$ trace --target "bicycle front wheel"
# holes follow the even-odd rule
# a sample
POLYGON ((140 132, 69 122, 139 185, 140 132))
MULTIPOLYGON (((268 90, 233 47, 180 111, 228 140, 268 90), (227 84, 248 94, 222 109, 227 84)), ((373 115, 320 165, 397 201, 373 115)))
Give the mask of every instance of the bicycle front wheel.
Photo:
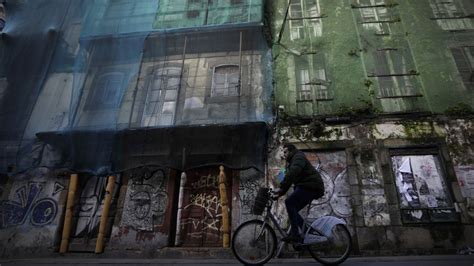
POLYGON ((330 237, 325 241, 315 243, 307 246, 308 249, 312 257, 319 262, 325 265, 336 265, 341 263, 347 259, 351 251, 352 247, 352 240, 349 231, 345 225, 341 224, 336 224, 332 229, 332 233, 330 237))
POLYGON ((246 265, 262 265, 269 261, 274 255, 277 245, 277 239, 274 231, 266 222, 259 220, 250 220, 240 225, 233 234, 232 243, 232 250, 237 259, 242 263, 246 265))

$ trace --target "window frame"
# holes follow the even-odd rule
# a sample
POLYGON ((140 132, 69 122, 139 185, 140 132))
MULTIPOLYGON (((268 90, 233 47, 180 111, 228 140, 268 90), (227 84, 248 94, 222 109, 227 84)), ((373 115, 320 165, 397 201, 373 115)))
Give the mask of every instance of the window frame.
POLYGON ((449 49, 451 53, 453 60, 462 82, 464 86, 468 91, 474 89, 474 52, 469 51, 471 50, 474 51, 474 45, 463 45, 465 46, 450 47, 449 49), (458 61, 459 57, 456 57, 452 51, 457 50, 462 58, 464 64, 467 65, 467 72, 461 69, 458 61), (469 80, 466 80, 466 78, 469 74, 469 80), (468 75, 463 75, 464 71, 468 75), (465 51, 468 50, 468 52, 465 51))
MULTIPOLYGON (((398 207, 400 211, 400 218, 403 224, 414 224, 437 223, 446 223, 459 222, 460 220, 459 214, 456 211, 454 196, 449 185, 448 175, 445 161, 439 149, 434 147, 432 148, 395 148, 389 149, 389 164, 393 182, 397 196, 398 207), (393 156, 433 156, 439 165, 436 169, 439 176, 439 182, 441 183, 445 196, 449 202, 447 207, 408 207, 402 206, 401 193, 400 189, 397 183, 397 173, 394 169, 393 156), (418 221, 409 217, 413 217, 415 211, 417 215, 422 214, 418 221), (437 218, 440 214, 448 214, 446 219, 437 218)), ((412 173, 413 177, 417 176, 412 173)), ((435 164, 437 163, 433 160, 435 164)))
POLYGON ((179 99, 179 95, 182 82, 182 76, 183 68, 179 65, 165 65, 167 66, 154 67, 147 76, 147 85, 146 95, 143 106, 143 110, 140 124, 147 127, 152 126, 165 126, 174 125, 177 113, 179 99), (171 123, 163 123, 162 118, 165 116, 169 116, 169 114, 163 112, 165 105, 170 102, 174 103, 173 111, 171 114, 171 123), (164 83, 166 83, 173 78, 177 78, 178 83, 172 89, 168 86, 162 87, 164 83), (173 100, 166 99, 168 91, 175 91, 175 96, 173 100), (158 98, 153 101, 149 100, 153 93, 158 93, 158 98), (148 107, 154 103, 153 112, 148 112, 148 107), (155 88, 157 80, 160 80, 160 88, 156 89, 155 88), (176 74, 168 74, 169 70, 176 70, 176 74), (157 112, 157 108, 162 111, 157 112), (167 74, 163 74, 166 70, 167 74), (150 121, 156 121, 153 123, 150 121))
POLYGON ((420 86, 419 81, 415 78, 420 74, 414 69, 409 69, 409 62, 408 58, 411 54, 408 49, 400 48, 384 48, 375 50, 372 54, 374 65, 373 73, 367 75, 370 78, 374 78, 378 85, 378 94, 377 98, 381 99, 392 98, 422 97, 418 87, 416 85, 420 86), (391 87, 382 88, 383 84, 391 83, 391 87), (395 62, 399 57, 401 65, 397 66, 395 62), (382 66, 384 69, 380 70, 382 66), (401 84, 405 85, 403 88, 401 84), (408 83, 411 86, 407 86, 408 83))
POLYGON ((102 80, 106 77, 115 76, 119 75, 120 79, 118 83, 119 86, 125 86, 125 82, 127 79, 126 72, 118 70, 110 70, 112 71, 102 72, 95 76, 88 94, 84 107, 84 111, 97 111, 108 110, 116 108, 120 106, 122 97, 119 92, 123 91, 119 87, 119 91, 111 93, 114 88, 108 87, 107 86, 115 81, 108 80, 102 80), (102 82, 106 82, 105 87, 99 86, 102 82), (107 97, 111 94, 116 94, 115 98, 113 97, 107 97))
MULTIPOLYGON (((237 97, 241 96, 242 92, 241 85, 240 68, 238 64, 220 64, 214 66, 212 71, 211 84, 211 88, 209 97, 213 99, 220 98, 228 98, 237 97), (216 72, 219 68, 223 68, 226 67, 231 67, 238 71, 235 73, 237 76, 236 93, 231 95, 230 94, 226 95, 224 95, 216 94, 215 89, 216 91, 216 85, 215 80, 216 76, 216 72)), ((222 89, 230 92, 230 84, 232 84, 231 82, 227 83, 227 72, 225 81, 226 87, 222 89)))
POLYGON ((371 5, 361 5, 359 0, 358 1, 358 8, 360 12, 361 22, 360 22, 365 30, 370 30, 375 29, 375 35, 382 35, 380 36, 390 35, 391 33, 390 23, 397 22, 390 16, 389 8, 386 4, 385 0, 369 0, 371 5), (385 16, 382 16, 381 11, 385 9, 385 16), (372 14, 372 16, 365 16, 368 14, 372 14), (385 19, 381 19, 381 17, 385 17, 385 19), (372 20, 368 18, 374 18, 372 20))
POLYGON ((295 60, 295 71, 296 77, 295 81, 296 85, 296 102, 330 101, 334 99, 331 93, 327 67, 325 60, 324 55, 320 54, 318 55, 313 55, 308 58, 298 58, 301 60, 295 60), (307 75, 303 78, 301 74, 305 71, 307 75), (306 95, 303 98, 302 95, 306 95))
POLYGON ((290 0, 288 13, 289 17, 288 21, 289 23, 289 28, 290 40, 294 41, 307 38, 307 36, 310 38, 317 38, 322 36, 322 20, 320 4, 319 0, 314 0, 314 5, 309 7, 309 3, 303 0, 290 0), (293 10, 295 6, 299 6, 299 15, 293 16, 293 10), (312 10, 314 6, 316 10, 312 10), (305 16, 307 12, 309 16, 305 16))
POLYGON ((461 2, 457 0, 429 0, 429 4, 431 8, 433 16, 430 20, 435 20, 441 29, 448 31, 455 31, 474 30, 474 24, 471 19, 467 15, 467 13, 463 6, 461 2), (444 17, 443 14, 447 14, 444 17))

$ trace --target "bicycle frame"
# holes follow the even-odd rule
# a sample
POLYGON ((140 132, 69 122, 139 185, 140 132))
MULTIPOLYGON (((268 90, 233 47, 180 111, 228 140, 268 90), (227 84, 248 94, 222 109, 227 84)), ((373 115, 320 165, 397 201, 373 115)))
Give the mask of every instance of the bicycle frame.
MULTIPOLYGON (((311 229, 315 230, 320 236, 328 238, 331 236, 331 230, 335 225, 340 224, 346 225, 346 222, 341 219, 331 216, 327 216, 321 217, 317 219, 310 223, 307 220, 311 206, 311 203, 307 207, 307 214, 304 221, 303 228, 303 232, 307 232, 310 228, 311 229)), ((266 208, 266 213, 263 220, 263 224, 269 224, 268 220, 270 220, 274 226, 280 234, 285 237, 285 236, 289 235, 291 228, 291 224, 286 232, 281 228, 280 224, 275 217, 271 210, 272 204, 273 206, 273 201, 270 201, 270 204, 266 208)), ((303 243, 295 243, 294 246, 303 246, 309 244, 311 244, 310 239, 307 243, 306 234, 305 235, 305 239, 303 243)), ((283 248, 284 242, 280 242, 276 255, 278 256, 283 248)))
MULTIPOLYGON (((252 211, 254 215, 259 215, 261 219, 253 219, 245 222, 237 228, 233 236, 232 250, 239 261, 245 264, 255 265, 268 262, 272 257, 280 255, 286 242, 282 241, 281 237, 290 235, 291 226, 285 231, 280 224, 278 217, 272 211, 274 197, 266 198, 260 191, 266 188, 262 188, 259 192, 255 201, 256 204, 252 211), (253 247, 257 247, 257 251, 253 254, 253 247), (257 201, 262 204, 265 200, 266 204, 257 205, 257 201), (245 237, 249 240, 247 243, 245 237)), ((351 249, 351 237, 345 221, 339 218, 332 216, 326 216, 320 217, 314 220, 308 217, 312 204, 308 204, 307 211, 302 230, 304 235, 302 243, 292 243, 293 247, 296 251, 308 250, 311 256, 316 260, 324 264, 337 264, 342 262, 349 256, 351 249), (343 226, 334 229, 338 224, 343 226)), ((271 188, 266 190, 271 195, 271 188)))

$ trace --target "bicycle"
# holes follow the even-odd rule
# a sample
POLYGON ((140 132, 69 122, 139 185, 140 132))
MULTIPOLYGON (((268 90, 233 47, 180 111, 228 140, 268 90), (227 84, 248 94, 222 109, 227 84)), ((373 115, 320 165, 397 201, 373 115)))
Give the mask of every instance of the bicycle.
MULTIPOLYGON (((232 250, 236 258, 245 265, 263 265, 273 258, 277 249, 277 238, 274 227, 275 228, 283 238, 289 234, 290 230, 284 231, 270 210, 275 199, 271 195, 275 192, 268 188, 261 188, 258 192, 252 212, 257 215, 262 215, 263 220, 259 219, 250 220, 243 223, 235 230, 232 239, 232 250), (269 224, 271 220, 274 228, 269 224), (266 215, 262 214, 266 209, 266 215)), ((352 239, 345 221, 336 217, 330 216, 324 216, 317 219, 312 222, 308 220, 307 214, 303 227, 304 237, 302 243, 293 243, 294 250, 308 250, 311 256, 317 261, 326 265, 336 265, 345 261, 348 257, 352 248, 352 239)), ((280 239, 280 244, 278 250, 278 255, 281 251, 284 243, 280 239)), ((308 215, 311 204, 307 208, 308 215)))

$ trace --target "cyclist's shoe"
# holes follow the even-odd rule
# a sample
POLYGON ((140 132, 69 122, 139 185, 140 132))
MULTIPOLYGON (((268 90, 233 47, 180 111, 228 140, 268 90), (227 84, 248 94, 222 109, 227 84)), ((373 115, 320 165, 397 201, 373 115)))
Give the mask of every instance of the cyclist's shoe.
POLYGON ((283 238, 282 239, 283 242, 294 243, 302 243, 303 239, 301 236, 290 235, 288 236, 287 236, 283 238))

